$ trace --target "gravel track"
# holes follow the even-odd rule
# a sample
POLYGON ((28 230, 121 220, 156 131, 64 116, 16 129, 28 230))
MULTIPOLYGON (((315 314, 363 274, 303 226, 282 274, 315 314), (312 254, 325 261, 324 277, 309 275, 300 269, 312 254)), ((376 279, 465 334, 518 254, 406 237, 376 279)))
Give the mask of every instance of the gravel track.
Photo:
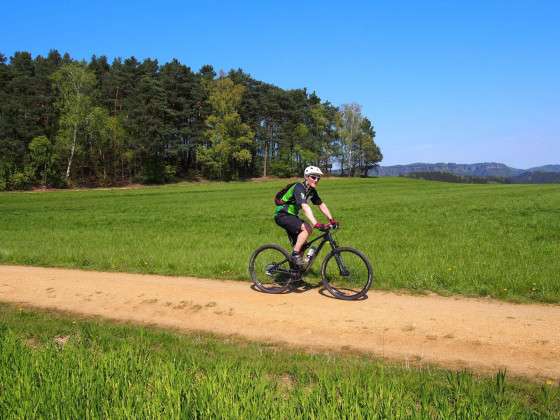
POLYGON ((317 350, 357 351, 368 352, 388 359, 435 364, 449 368, 466 368, 487 373, 506 368, 509 375, 558 382, 560 378, 560 305, 514 304, 485 299, 475 299, 458 297, 422 296, 371 291, 368 299, 357 302, 347 302, 329 298, 315 289, 280 295, 266 295, 252 290, 249 283, 205 279, 32 267, 0 265, 0 301, 161 326, 193 331, 205 331, 225 335, 237 335, 254 340, 286 344, 317 350))

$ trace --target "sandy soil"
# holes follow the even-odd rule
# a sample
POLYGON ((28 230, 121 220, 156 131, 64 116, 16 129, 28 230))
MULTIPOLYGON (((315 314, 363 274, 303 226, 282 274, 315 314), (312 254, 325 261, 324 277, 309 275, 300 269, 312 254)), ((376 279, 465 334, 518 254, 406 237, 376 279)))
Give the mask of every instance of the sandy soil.
POLYGON ((482 299, 448 298, 433 295, 427 296, 402 295, 384 292, 370 292, 367 301, 347 302, 325 297, 316 289, 282 295, 268 295, 251 290, 249 283, 165 276, 94 272, 88 271, 0 265, 0 301, 54 309, 188 330, 197 330, 229 335, 237 335, 255 340, 277 342, 314 349, 347 350, 370 352, 378 356, 416 363, 432 363, 451 368, 466 368, 490 373, 505 368, 509 374, 556 382, 560 380, 560 305, 514 304, 482 299))

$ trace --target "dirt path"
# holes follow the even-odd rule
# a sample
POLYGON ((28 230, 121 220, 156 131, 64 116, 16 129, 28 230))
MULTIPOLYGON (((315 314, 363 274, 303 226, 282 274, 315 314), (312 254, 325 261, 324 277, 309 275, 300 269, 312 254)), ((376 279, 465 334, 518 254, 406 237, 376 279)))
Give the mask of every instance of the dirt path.
POLYGON ((316 289, 283 295, 267 295, 250 290, 249 283, 163 276, 92 272, 87 271, 0 265, 0 301, 21 303, 32 306, 58 309, 84 314, 190 330, 200 330, 223 334, 234 334, 261 341, 281 342, 311 348, 367 351, 386 358, 434 363, 447 367, 462 367, 491 372, 504 367, 511 374, 556 381, 560 381, 560 305, 519 305, 479 299, 400 295, 383 292, 372 292, 367 300, 356 302, 339 301, 320 295, 316 289))

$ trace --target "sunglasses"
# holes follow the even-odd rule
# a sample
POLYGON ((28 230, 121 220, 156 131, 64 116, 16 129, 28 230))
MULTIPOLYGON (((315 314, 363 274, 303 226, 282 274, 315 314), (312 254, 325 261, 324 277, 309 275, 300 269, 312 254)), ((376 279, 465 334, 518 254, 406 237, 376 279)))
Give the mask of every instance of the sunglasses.
POLYGON ((318 176, 310 175, 309 178, 316 182, 320 180, 320 177, 318 176))

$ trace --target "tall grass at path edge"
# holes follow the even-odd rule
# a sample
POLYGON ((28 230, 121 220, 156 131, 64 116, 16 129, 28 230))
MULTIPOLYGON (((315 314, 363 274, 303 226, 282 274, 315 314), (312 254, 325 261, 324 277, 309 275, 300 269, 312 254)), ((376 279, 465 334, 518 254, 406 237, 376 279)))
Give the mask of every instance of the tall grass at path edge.
POLYGON ((234 339, 223 340, 200 334, 183 335, 144 327, 135 327, 93 320, 74 319, 56 314, 24 310, 0 303, 0 419, 35 418, 231 418, 267 419, 272 418, 369 418, 554 419, 560 412, 560 395, 558 386, 523 383, 511 379, 502 372, 491 378, 480 378, 466 371, 452 372, 426 367, 419 369, 377 361, 365 356, 333 354, 310 354, 266 344, 251 343, 234 339))

